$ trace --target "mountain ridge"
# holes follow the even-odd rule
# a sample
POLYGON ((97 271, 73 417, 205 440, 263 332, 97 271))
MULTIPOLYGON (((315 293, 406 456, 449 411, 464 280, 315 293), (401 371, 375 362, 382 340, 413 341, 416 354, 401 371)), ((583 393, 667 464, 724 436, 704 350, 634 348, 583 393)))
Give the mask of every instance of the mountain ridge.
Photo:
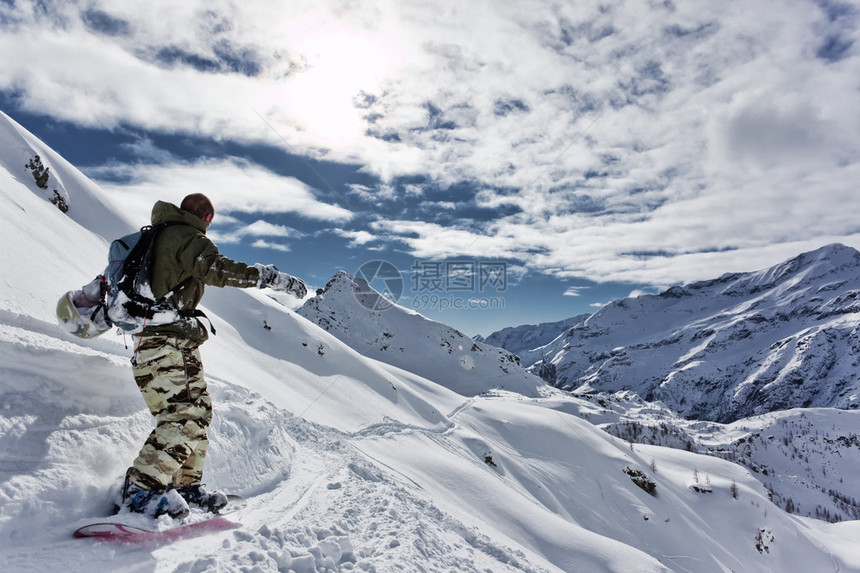
POLYGON ((524 364, 532 370, 555 373, 549 381, 557 387, 579 393, 633 391, 650 401, 659 400, 686 417, 724 422, 791 407, 833 407, 852 410, 860 407, 860 344, 855 342, 860 324, 860 252, 840 244, 830 244, 757 272, 725 274, 716 279, 672 287, 660 293, 613 301, 540 349, 540 358, 534 349, 520 354, 524 364))
POLYGON ((340 269, 330 280, 320 294, 306 301, 297 313, 318 325, 364 355, 438 381, 461 394, 470 396, 498 389, 536 396, 543 381, 526 371, 513 353, 473 339, 454 328, 427 318, 414 311, 391 303, 370 287, 366 281, 340 269), (415 359, 416 352, 421 354, 420 361, 415 359))

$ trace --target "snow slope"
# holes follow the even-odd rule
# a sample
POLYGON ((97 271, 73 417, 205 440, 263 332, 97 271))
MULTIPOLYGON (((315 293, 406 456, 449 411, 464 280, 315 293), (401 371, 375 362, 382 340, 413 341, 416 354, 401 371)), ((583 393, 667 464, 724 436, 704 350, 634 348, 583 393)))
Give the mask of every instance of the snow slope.
POLYGON ((415 312, 400 306, 364 300, 377 296, 367 282, 340 270, 329 282, 321 294, 308 300, 297 313, 314 322, 353 348, 368 356, 432 379, 464 395, 474 395, 493 389, 505 389, 533 396, 544 383, 521 367, 519 358, 507 351, 474 340, 446 325, 430 320, 415 312))
MULTIPOLYGON (((860 571, 856 543, 859 522, 832 524, 791 515, 770 503, 764 485, 747 469, 724 460, 656 446, 628 445, 572 412, 586 402, 544 386, 539 395, 497 390, 469 396, 457 391, 459 380, 414 374, 432 352, 417 345, 408 348, 412 363, 403 368, 367 357, 286 306, 284 297, 264 291, 208 290, 203 302, 219 333, 201 349, 216 409, 206 473, 207 484, 249 497, 249 507, 235 516, 235 529, 161 546, 124 546, 69 538, 74 527, 108 512, 115 486, 153 424, 133 383, 124 338, 111 332, 93 340, 74 339, 56 326, 52 311, 61 292, 84 284, 103 268, 108 231, 76 209, 90 201, 94 209, 110 209, 98 188, 28 135, 62 185, 72 209, 64 216, 25 177, 10 168, 22 162, 6 147, 0 149, 0 237, 4 272, 0 284, 0 570, 5 571, 403 571, 860 571), (714 492, 705 495, 690 488, 693 467, 709 475, 714 492), (657 488, 651 495, 632 482, 638 471, 657 488)), ((0 142, 21 134, 20 126, 0 117, 0 142)))
POLYGON ((514 327, 506 327, 487 336, 483 341, 489 344, 503 348, 519 356, 524 364, 530 366, 543 358, 541 353, 543 348, 561 335, 566 333, 573 327, 587 319, 591 315, 583 314, 557 322, 543 323, 536 325, 522 325, 514 327))
POLYGON ((594 395, 576 405, 568 404, 566 411, 577 415, 625 441, 670 447, 712 455, 738 463, 751 470, 767 489, 778 507, 790 509, 793 513, 833 521, 860 520, 860 484, 855 476, 860 475, 860 413, 826 408, 794 409, 743 419, 730 424, 684 419, 660 403, 646 402, 634 394, 621 392, 611 395, 594 395))
POLYGON ((668 289, 664 293, 614 301, 536 352, 520 354, 525 364, 539 371, 541 357, 555 368, 555 386, 581 392, 631 390, 649 401, 660 401, 687 418, 728 422, 763 413, 797 407, 860 408, 860 346, 857 342, 860 329, 860 251, 841 245, 829 245, 761 271, 726 275, 716 279, 668 289))

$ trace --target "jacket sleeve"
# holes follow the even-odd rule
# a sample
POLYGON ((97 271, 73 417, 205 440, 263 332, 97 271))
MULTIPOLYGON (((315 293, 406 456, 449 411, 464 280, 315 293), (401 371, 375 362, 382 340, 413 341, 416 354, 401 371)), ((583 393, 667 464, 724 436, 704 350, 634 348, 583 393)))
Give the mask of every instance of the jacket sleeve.
POLYGON ((196 259, 194 263, 194 275, 207 285, 222 287, 230 287, 247 288, 259 286, 259 269, 241 262, 235 261, 221 254, 212 242, 206 237, 206 246, 196 259))

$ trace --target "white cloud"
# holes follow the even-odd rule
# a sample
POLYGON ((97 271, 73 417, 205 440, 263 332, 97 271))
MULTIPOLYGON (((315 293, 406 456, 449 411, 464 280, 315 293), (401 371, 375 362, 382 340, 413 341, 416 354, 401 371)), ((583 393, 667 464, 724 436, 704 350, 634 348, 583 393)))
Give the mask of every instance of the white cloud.
POLYGON ((382 205, 386 202, 398 199, 396 191, 393 185, 382 184, 374 187, 358 184, 352 184, 348 186, 351 194, 357 196, 362 200, 367 202, 371 202, 378 205, 382 205))
POLYGON ((246 235, 286 237, 294 236, 298 233, 294 229, 281 225, 276 225, 263 220, 258 220, 245 227, 241 232, 246 235))
POLYGON ((274 243, 260 239, 252 243, 251 247, 277 250, 283 252, 287 252, 290 250, 288 246, 278 243, 274 243))
POLYGON ((164 200, 178 204, 186 194, 198 192, 206 194, 215 206, 217 218, 222 213, 293 213, 312 219, 333 222, 342 222, 351 219, 352 215, 348 210, 316 200, 309 186, 294 178, 281 176, 242 160, 228 159, 206 159, 190 163, 171 163, 155 165, 110 165, 100 174, 98 170, 91 169, 87 172, 132 212, 147 217, 155 200, 164 200), (108 176, 122 175, 126 182, 119 184, 108 180, 108 176))
POLYGON ((361 230, 357 231, 347 231, 339 229, 334 229, 335 234, 350 240, 352 246, 362 246, 378 239, 378 237, 366 231, 361 230))
POLYGON ((634 289, 628 295, 629 298, 634 298, 647 295, 652 295, 656 293, 650 290, 634 289))
POLYGON ((454 211, 458 208, 458 204, 452 201, 424 201, 420 203, 420 207, 425 210, 430 211, 454 211))
POLYGON ((567 288, 563 295, 566 296, 577 297, 581 296, 583 290, 587 290, 588 287, 581 287, 573 286, 567 288))
POLYGON ((122 147, 129 151, 133 155, 141 160, 157 163, 169 163, 177 160, 172 153, 164 149, 160 148, 148 137, 140 137, 132 143, 122 144, 122 147))
POLYGON ((522 254, 522 247, 515 237, 507 237, 483 235, 472 231, 443 226, 436 223, 419 221, 389 220, 380 220, 372 223, 372 228, 380 234, 406 244, 415 257, 429 259, 443 259, 461 256, 491 258, 502 258, 511 253, 522 254))
MULTIPOLYGON (((644 3, 628 1, 559 3, 540 0, 345 3, 339 0, 291 3, 208 1, 134 3, 111 1, 50 4, 50 13, 37 17, 34 2, 0 3, 0 19, 9 23, 0 33, 0 89, 14 91, 22 108, 91 126, 122 126, 283 146, 304 154, 354 162, 383 179, 379 186, 352 189, 362 199, 390 209, 368 229, 341 235, 362 246, 379 237, 403 243, 418 257, 478 256, 515 258, 530 268, 561 276, 667 284, 710 277, 725 270, 752 270, 830 241, 858 245, 856 216, 851 210, 860 173, 860 111, 855 82, 860 73, 860 14, 855 10, 829 20, 820 1, 806 0, 644 3), (428 197, 421 186, 410 185, 401 197, 389 183, 399 175, 425 177, 441 187, 469 181, 479 190, 475 204, 504 213, 491 220, 460 220, 450 226, 402 217, 399 203, 420 196, 453 214, 462 203, 428 197), (109 24, 94 32, 93 11, 109 24)), ((147 217, 154 198, 180 199, 187 192, 206 191, 222 212, 296 213, 330 223, 350 220, 349 211, 320 202, 306 185, 238 160, 209 160, 186 165, 161 156, 162 166, 125 166, 131 184, 103 183, 126 207, 147 217)), ((144 137, 136 150, 150 158, 159 153, 144 137)))
MULTIPOLYGON (((277 237, 288 238, 302 236, 299 232, 294 229, 281 225, 276 225, 263 220, 259 220, 247 225, 234 219, 226 222, 229 230, 225 232, 220 230, 216 224, 208 234, 215 240, 221 243, 235 244, 240 242, 247 237, 277 237)), ((272 244, 259 240, 253 246, 269 245, 272 244)), ((220 217, 217 223, 221 224, 220 217)), ((288 250, 285 246, 282 250, 288 250)))
POLYGON ((243 77, 202 73, 192 69, 165 69, 139 58, 108 39, 68 30, 59 30, 38 24, 31 28, 0 34, 0 64, 4 70, 0 80, 0 88, 20 91, 23 108, 89 126, 111 128, 126 124, 167 131, 178 130, 222 136, 244 138, 255 121, 247 106, 255 103, 255 94, 258 90, 254 83, 243 77), (223 98, 224 93, 232 94, 230 98, 223 98))

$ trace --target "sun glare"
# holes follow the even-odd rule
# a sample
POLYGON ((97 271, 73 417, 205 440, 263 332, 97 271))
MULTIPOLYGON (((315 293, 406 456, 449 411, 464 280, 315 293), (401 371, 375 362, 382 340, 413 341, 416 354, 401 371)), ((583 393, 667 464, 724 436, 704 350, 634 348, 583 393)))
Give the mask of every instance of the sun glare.
POLYGON ((280 87, 279 105, 284 106, 286 114, 306 131, 311 140, 338 147, 349 146, 358 142, 364 130, 362 115, 364 111, 356 107, 355 100, 362 92, 375 93, 382 80, 392 73, 397 53, 393 42, 381 34, 335 22, 329 21, 302 29, 291 42, 295 54, 301 55, 306 64, 304 69, 289 76, 280 87))

